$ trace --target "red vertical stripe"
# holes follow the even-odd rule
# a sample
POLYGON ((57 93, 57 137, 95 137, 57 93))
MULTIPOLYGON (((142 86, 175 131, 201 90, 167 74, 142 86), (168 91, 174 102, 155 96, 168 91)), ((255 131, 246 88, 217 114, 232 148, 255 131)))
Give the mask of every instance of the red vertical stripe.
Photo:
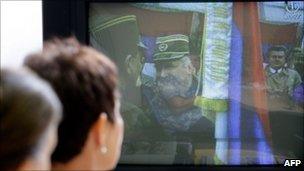
POLYGON ((262 61, 262 52, 261 47, 262 43, 260 25, 258 13, 258 9, 257 2, 235 2, 234 5, 234 19, 243 36, 244 40, 244 65, 245 70, 243 77, 246 82, 252 83, 248 85, 253 85, 252 91, 248 90, 248 89, 243 92, 245 96, 247 96, 244 100, 246 104, 252 104, 255 108, 258 114, 263 126, 266 137, 271 141, 271 132, 268 113, 267 96, 265 86, 266 88, 266 80, 262 61))
POLYGON ((262 63, 262 54, 261 45, 262 43, 260 27, 258 12, 257 2, 251 2, 247 4, 248 10, 248 17, 249 23, 248 32, 249 32, 253 33, 249 35, 250 42, 247 42, 251 45, 250 52, 250 57, 249 57, 252 61, 252 67, 253 75, 252 79, 253 85, 253 99, 254 105, 256 109, 260 119, 264 127, 264 130, 267 137, 270 138, 271 134, 271 131, 269 121, 267 106, 267 96, 265 86, 266 88, 266 80, 264 71, 262 63))
POLYGON ((235 2, 233 5, 233 15, 234 21, 235 21, 237 26, 241 33, 242 35, 244 32, 244 27, 243 29, 244 25, 244 3, 240 2, 235 2))

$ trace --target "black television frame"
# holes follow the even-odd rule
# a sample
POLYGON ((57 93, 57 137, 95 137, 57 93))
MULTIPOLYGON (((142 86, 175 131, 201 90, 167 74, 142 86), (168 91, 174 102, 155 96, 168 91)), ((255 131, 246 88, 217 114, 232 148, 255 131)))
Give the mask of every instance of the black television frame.
POLYGON ((76 36, 79 41, 83 43, 88 44, 88 40, 87 25, 88 25, 87 20, 88 15, 86 9, 87 11, 88 0, 43 0, 42 4, 43 12, 43 40, 49 39, 55 36, 60 37, 67 37, 72 35, 76 36))
MULTIPOLYGON (((135 0, 80 0, 42 0, 43 22, 43 39, 44 41, 54 37, 64 37, 75 36, 81 43, 89 45, 88 22, 88 8, 90 2, 116 3, 131 2, 140 2, 135 0)), ((149 165, 119 164, 115 170, 123 171, 136 170, 157 170, 161 171, 166 170, 200 170, 204 169, 211 170, 219 170, 238 171, 246 169, 250 171, 263 170, 280 170, 284 171, 293 170, 300 170, 302 167, 283 167, 283 165, 226 165, 222 166, 208 165, 149 165)), ((153 2, 159 2, 159 0, 154 0, 153 2)), ((175 2, 180 2, 180 0, 175 0, 175 2)), ((211 2, 217 2, 216 0, 211 2)))

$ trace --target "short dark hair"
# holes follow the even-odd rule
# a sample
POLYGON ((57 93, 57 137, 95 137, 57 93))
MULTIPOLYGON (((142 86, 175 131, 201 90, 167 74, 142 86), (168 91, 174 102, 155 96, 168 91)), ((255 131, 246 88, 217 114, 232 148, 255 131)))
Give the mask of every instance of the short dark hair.
POLYGON ((270 47, 267 54, 268 58, 269 58, 270 53, 273 51, 283 51, 285 55, 286 59, 287 57, 288 53, 287 55, 288 52, 286 47, 282 45, 276 45, 271 47, 270 47))
POLYGON ((55 38, 45 43, 43 51, 39 53, 33 54, 28 56, 25 61, 25 65, 35 71, 43 78, 49 81, 57 93, 63 105, 63 111, 64 117, 59 127, 58 136, 58 144, 52 156, 52 161, 64 163, 67 162, 80 153, 84 145, 91 127, 98 119, 102 112, 106 113, 112 124, 114 120, 114 109, 117 86, 117 69, 113 62, 108 58, 94 49, 90 47, 82 45, 74 38, 62 39, 55 38))
POLYGON ((1 69, 0 88, 0 103, 1 101, 0 114, 0 170, 17 170, 24 161, 25 160, 30 157, 35 156, 37 150, 42 146, 41 139, 52 122, 57 124, 61 117, 61 104, 55 93, 49 84, 38 77, 28 70, 22 69, 23 70, 1 69))

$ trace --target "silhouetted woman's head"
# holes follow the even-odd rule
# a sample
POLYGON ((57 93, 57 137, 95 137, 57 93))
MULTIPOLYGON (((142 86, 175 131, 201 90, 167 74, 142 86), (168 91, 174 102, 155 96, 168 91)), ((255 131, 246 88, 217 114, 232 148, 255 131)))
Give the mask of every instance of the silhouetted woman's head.
POLYGON ((77 165, 77 169, 112 169, 116 164, 119 157, 123 131, 123 123, 119 111, 119 94, 117 88, 117 72, 116 67, 113 62, 103 55, 92 48, 85 46, 79 44, 77 40, 73 38, 67 39, 54 39, 45 43, 43 51, 26 57, 25 65, 29 67, 37 73, 43 78, 49 81, 58 95, 63 105, 64 117, 62 122, 59 127, 58 140, 58 144, 52 156, 52 160, 57 169, 73 168, 77 165))
POLYGON ((10 69, 1 69, 0 96, 1 107, 0 111, 0 170, 14 170, 18 169, 33 170, 45 170, 50 169, 50 156, 56 144, 57 138, 57 127, 61 117, 61 105, 59 100, 52 89, 49 84, 38 77, 28 70, 24 69, 14 70, 10 69))

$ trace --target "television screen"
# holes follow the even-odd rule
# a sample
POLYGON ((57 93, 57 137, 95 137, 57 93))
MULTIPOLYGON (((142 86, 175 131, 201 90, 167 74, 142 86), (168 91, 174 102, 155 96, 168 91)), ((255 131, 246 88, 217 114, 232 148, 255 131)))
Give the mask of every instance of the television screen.
POLYGON ((89 44, 109 57, 117 64, 119 71, 119 88, 122 95, 121 112, 125 122, 125 134, 120 162, 122 164, 166 164, 219 165, 253 165, 284 164, 286 159, 298 159, 303 161, 303 134, 304 44, 303 31, 304 3, 299 1, 281 2, 273 2, 179 3, 108 3, 90 2, 88 10, 88 26, 89 44))

